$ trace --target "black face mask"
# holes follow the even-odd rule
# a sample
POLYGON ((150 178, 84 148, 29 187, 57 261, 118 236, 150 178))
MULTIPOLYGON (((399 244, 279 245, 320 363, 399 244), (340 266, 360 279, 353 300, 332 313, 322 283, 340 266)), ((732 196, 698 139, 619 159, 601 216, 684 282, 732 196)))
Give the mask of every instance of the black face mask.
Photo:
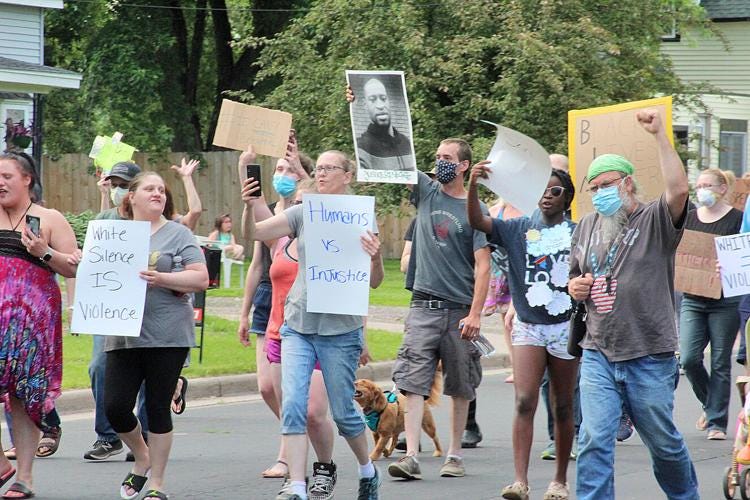
POLYGON ((436 178, 441 184, 445 184, 449 183, 455 179, 457 175, 458 164, 447 161, 447 160, 440 159, 436 161, 436 178))

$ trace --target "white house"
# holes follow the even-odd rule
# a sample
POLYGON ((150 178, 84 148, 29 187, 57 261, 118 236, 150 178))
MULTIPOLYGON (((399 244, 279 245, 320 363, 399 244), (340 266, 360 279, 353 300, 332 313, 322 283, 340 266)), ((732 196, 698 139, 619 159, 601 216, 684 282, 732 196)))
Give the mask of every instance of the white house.
MULTIPOLYGON (((15 124, 22 120, 27 125, 31 123, 37 124, 41 115, 38 96, 47 93, 56 88, 78 89, 82 78, 80 74, 70 71, 44 65, 44 10, 50 8, 63 9, 63 0, 0 0, 0 140, 5 137, 6 131, 5 123, 9 117, 15 124)), ((0 142, 0 152, 5 148, 5 144, 0 142)))
POLYGON ((680 32, 679 26, 671 36, 664 37, 661 46, 663 54, 670 55, 676 73, 684 82, 707 83, 716 88, 713 92, 701 94, 702 100, 708 108, 706 112, 697 112, 679 108, 675 109, 673 122, 676 136, 698 156, 699 161, 690 161, 691 174, 695 175, 698 168, 716 167, 733 170, 738 177, 750 170, 748 163, 748 121, 750 117, 750 0, 702 0, 700 3, 723 36, 727 45, 718 37, 691 31, 680 32))

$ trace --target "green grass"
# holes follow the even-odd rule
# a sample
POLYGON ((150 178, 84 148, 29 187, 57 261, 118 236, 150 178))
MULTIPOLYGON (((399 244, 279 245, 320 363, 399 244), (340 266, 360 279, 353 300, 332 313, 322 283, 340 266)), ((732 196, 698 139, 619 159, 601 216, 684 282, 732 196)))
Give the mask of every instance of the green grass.
MULTIPOLYGON (((388 259, 384 260, 385 276, 383 283, 376 289, 370 291, 370 304, 377 306, 407 306, 411 296, 409 292, 404 289, 404 276, 400 271, 400 261, 397 259, 388 259)), ((232 266, 232 273, 231 288, 220 288, 209 291, 210 296, 219 297, 242 297, 243 293, 243 289, 239 287, 239 280, 240 272, 238 266, 232 266)), ((249 265, 249 260, 246 260, 244 271, 246 273, 249 265)))
MULTIPOLYGON (((199 349, 192 350, 190 367, 183 371, 186 376, 192 378, 254 372, 256 368, 255 357, 255 343, 250 347, 245 348, 239 343, 237 335, 238 321, 232 321, 209 315, 206 319, 204 338, 204 354, 202 364, 198 363, 199 349)), ((63 389, 85 388, 89 387, 88 366, 91 357, 92 337, 88 335, 72 336, 66 333, 64 339, 63 358, 64 362, 63 375, 63 389)), ((394 359, 402 338, 401 334, 377 330, 368 330, 368 339, 371 355, 375 361, 394 359)))

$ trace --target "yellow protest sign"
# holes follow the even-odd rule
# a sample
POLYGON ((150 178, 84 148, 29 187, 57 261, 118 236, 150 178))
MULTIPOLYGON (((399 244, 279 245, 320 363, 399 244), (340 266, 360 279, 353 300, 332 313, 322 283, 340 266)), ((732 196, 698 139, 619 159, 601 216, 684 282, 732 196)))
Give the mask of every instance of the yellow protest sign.
POLYGON ((659 197, 665 191, 659 163, 657 145, 652 135, 642 128, 636 118, 637 111, 654 108, 659 111, 668 139, 673 143, 672 118, 672 96, 665 97, 581 110, 572 110, 568 112, 568 134, 570 173, 577 191, 576 196, 571 206, 573 219, 576 220, 593 211, 590 196, 584 192, 586 186, 585 177, 589 164, 598 156, 608 153, 618 154, 627 158, 635 167, 634 177, 638 182, 641 189, 639 194, 642 200, 650 201, 659 197))

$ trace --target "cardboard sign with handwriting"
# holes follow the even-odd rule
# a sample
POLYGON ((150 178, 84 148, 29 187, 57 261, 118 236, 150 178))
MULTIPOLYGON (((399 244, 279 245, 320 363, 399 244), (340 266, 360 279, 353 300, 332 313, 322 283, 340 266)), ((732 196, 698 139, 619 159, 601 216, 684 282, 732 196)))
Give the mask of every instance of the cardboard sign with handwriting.
POLYGON ((248 145, 252 145, 256 153, 277 158, 284 157, 287 147, 292 120, 292 115, 286 112, 248 105, 224 99, 213 140, 214 145, 242 151, 246 150, 248 145))
POLYGON ((591 196, 580 188, 586 186, 585 178, 590 163, 597 157, 607 153, 618 154, 628 159, 635 167, 634 176, 641 187, 640 196, 645 201, 650 201, 659 197, 665 191, 658 156, 658 150, 655 138, 639 124, 636 118, 637 111, 653 108, 658 109, 668 138, 673 142, 672 121, 672 96, 581 110, 572 110, 568 112, 568 133, 570 174, 574 181, 577 192, 571 208, 573 219, 578 220, 593 211, 591 196))
POLYGON ((716 272, 717 255, 714 241, 715 235, 697 231, 685 230, 681 242, 676 251, 675 266, 675 289, 681 292, 716 299, 720 298, 722 290, 721 281, 716 272))
POLYGON ((747 198, 750 191, 750 180, 746 179, 737 179, 732 190, 727 197, 727 201, 735 208, 744 212, 747 198))

